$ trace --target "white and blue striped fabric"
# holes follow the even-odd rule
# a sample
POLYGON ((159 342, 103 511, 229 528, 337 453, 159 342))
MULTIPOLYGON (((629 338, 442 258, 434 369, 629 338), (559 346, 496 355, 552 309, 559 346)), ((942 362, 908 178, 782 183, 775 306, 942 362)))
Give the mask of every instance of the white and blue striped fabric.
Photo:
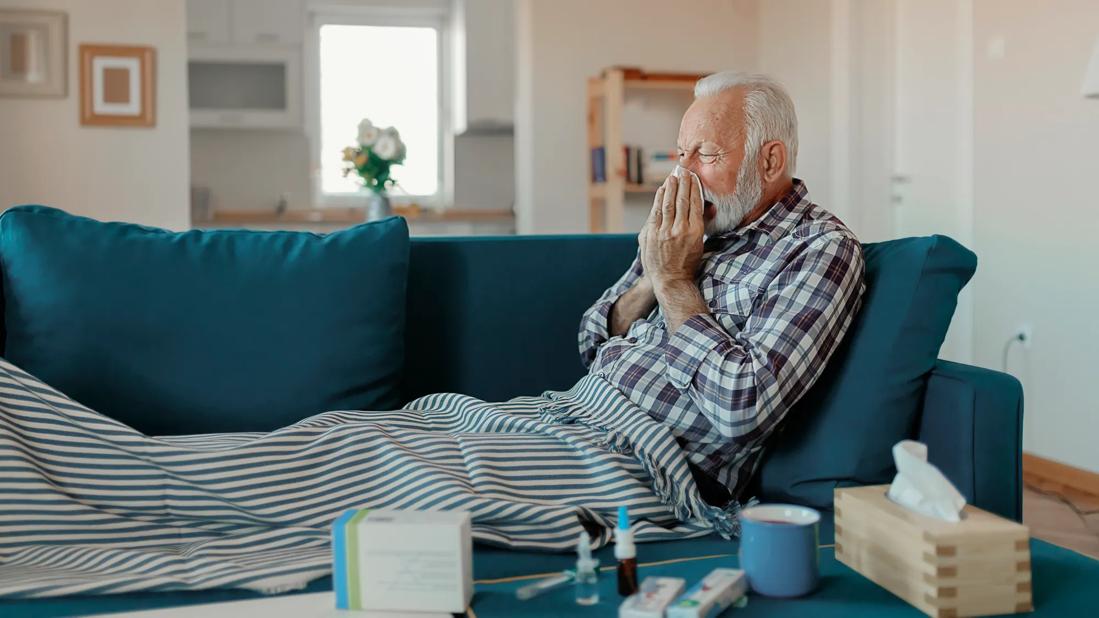
POLYGON ((737 531, 735 506, 726 511, 706 504, 699 495, 681 451, 672 435, 598 376, 587 376, 570 390, 490 404, 461 394, 428 395, 411 402, 402 411, 329 411, 275 432, 149 437, 86 408, 0 358, 0 596, 23 597, 236 587, 272 592, 297 588, 330 572, 330 523, 348 508, 469 510, 475 540, 508 547, 541 550, 571 550, 581 529, 589 528, 599 546, 610 541, 616 508, 625 503, 637 518, 636 537, 641 542, 737 531))

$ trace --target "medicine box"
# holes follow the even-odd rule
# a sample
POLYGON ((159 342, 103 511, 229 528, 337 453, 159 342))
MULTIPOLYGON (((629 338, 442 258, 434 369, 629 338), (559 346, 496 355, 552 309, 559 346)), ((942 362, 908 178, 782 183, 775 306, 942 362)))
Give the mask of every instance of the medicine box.
POLYGON ((1032 610, 1031 568, 1028 530, 1025 526, 969 505, 963 509, 961 522, 952 523, 912 512, 887 498, 888 485, 835 489, 835 556, 840 561, 930 616, 946 618, 1023 612, 1032 610))
POLYGON ((747 593, 748 587, 747 579, 743 570, 726 568, 716 568, 695 584, 676 600, 667 610, 666 618, 711 618, 719 615, 747 593))
POLYGON ((664 618, 666 608, 685 590, 686 582, 683 578, 648 576, 642 581, 638 592, 626 598, 619 607, 618 618, 664 618))
POLYGON ((345 513, 333 523, 333 582, 337 609, 440 612, 463 613, 472 598, 472 548, 470 516, 467 512, 435 511, 352 510, 345 513))

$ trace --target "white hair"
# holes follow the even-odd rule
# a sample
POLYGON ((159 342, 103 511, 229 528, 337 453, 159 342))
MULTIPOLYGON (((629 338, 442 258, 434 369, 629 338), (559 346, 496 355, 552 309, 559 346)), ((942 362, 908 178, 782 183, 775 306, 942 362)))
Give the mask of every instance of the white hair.
POLYGON ((694 93, 696 98, 708 97, 730 89, 739 87, 745 89, 744 110, 746 131, 745 142, 745 164, 754 163, 763 144, 769 141, 780 141, 787 147, 787 171, 791 174, 795 173, 798 146, 796 113, 793 102, 785 88, 779 81, 764 75, 740 73, 735 71, 722 71, 702 78, 695 84, 694 93))

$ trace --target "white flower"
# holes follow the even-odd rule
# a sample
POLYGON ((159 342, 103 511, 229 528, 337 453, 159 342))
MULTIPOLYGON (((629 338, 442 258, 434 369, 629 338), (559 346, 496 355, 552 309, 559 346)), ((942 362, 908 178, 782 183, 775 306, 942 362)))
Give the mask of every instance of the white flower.
POLYGON ((392 138, 397 143, 396 151, 392 157, 388 157, 389 160, 400 160, 404 158, 406 151, 405 143, 401 139, 398 130, 394 127, 387 127, 381 131, 381 135, 392 138))
POLYGON ((375 143, 379 137, 381 132, 378 128, 373 125, 369 119, 363 119, 358 126, 358 142, 362 145, 369 146, 375 143))
POLYGON ((384 160, 395 160, 400 153, 403 146, 398 138, 396 138, 389 134, 383 132, 373 145, 372 150, 378 157, 384 160))

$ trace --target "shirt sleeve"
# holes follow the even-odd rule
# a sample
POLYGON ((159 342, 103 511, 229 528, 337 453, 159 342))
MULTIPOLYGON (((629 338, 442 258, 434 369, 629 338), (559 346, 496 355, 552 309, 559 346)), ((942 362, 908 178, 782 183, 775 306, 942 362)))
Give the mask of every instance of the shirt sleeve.
POLYGON ((593 305, 584 312, 580 323, 578 341, 581 360, 585 368, 589 368, 594 360, 599 346, 609 339, 609 319, 611 310, 616 301, 642 277, 642 268, 639 251, 628 269, 618 281, 605 291, 593 305))
POLYGON ((689 317, 668 340, 665 355, 669 382, 687 394, 721 435, 735 441, 752 441, 769 432, 814 383, 850 325, 862 301, 864 266, 861 246, 852 236, 821 235, 790 260, 784 269, 766 286, 740 331, 730 332, 710 313, 689 317))

